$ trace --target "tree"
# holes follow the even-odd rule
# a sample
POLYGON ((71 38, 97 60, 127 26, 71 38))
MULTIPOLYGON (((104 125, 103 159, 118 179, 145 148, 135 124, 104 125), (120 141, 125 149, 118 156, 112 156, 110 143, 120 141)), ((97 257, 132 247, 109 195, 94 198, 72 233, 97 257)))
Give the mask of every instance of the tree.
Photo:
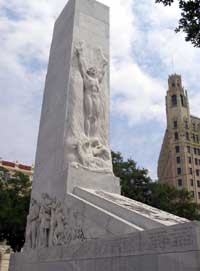
POLYGON ((13 176, 9 177, 7 176, 8 171, 4 168, 0 168, 1 175, 0 180, 0 241, 6 240, 9 246, 10 245, 14 251, 20 251, 23 246, 25 240, 24 235, 25 237, 26 218, 28 214, 29 205, 30 199, 31 183, 28 176, 22 173, 18 172, 13 176))
MULTIPOLYGON (((179 2, 179 6, 182 11, 181 13, 181 17, 179 21, 179 26, 174 31, 178 32, 182 31, 186 33, 186 37, 185 39, 186 41, 190 41, 195 47, 200 47, 200 1, 198 0, 178 0, 179 2)), ((171 6, 171 4, 175 1, 173 0, 156 0, 156 3, 162 3, 166 6, 171 6)))
POLYGON ((129 198, 139 201, 160 209, 179 216, 184 217, 191 220, 200 220, 200 206, 193 202, 192 199, 191 194, 187 191, 183 189, 179 190, 175 188, 159 182, 153 182, 148 175, 148 170, 137 167, 136 163, 131 159, 125 161, 120 153, 112 152, 113 166, 113 170, 115 175, 120 178, 121 182, 122 195, 129 198))
POLYGON ((191 193, 184 189, 180 189, 180 190, 166 184, 162 184, 159 182, 153 182, 150 186, 151 195, 148 199, 148 204, 157 208, 174 214, 175 215, 186 218, 190 220, 200 220, 200 206, 193 202, 192 198, 191 193))
POLYGON ((118 152, 119 153, 112 152, 113 169, 115 176, 119 177, 120 178, 121 188, 121 193, 125 196, 139 201, 146 202, 150 192, 149 190, 150 184, 152 181, 150 177, 148 175, 148 170, 139 168, 134 160, 130 159, 126 161, 124 161, 122 155, 118 152))

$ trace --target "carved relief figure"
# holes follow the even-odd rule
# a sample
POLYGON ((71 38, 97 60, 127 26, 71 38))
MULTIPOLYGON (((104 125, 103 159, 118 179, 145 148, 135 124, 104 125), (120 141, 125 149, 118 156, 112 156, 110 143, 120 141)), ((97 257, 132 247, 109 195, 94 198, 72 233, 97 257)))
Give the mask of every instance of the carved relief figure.
POLYGON ((52 201, 51 208, 51 214, 50 225, 49 240, 49 246, 53 246, 54 244, 54 234, 56 226, 56 215, 57 201, 55 197, 52 201))
POLYGON ((51 212, 51 207, 52 201, 48 195, 49 194, 43 193, 42 195, 43 203, 41 207, 39 216, 40 222, 40 231, 39 246, 42 247, 48 247, 49 245, 49 236, 50 230, 51 212))
POLYGON ((38 233, 39 218, 39 214, 40 208, 36 200, 32 199, 31 198, 31 203, 30 210, 29 214, 27 218, 27 223, 26 236, 27 244, 26 244, 28 248, 36 248, 37 244, 38 237, 39 231, 38 233))
POLYGON ((72 221, 72 225, 68 225, 67 219, 64 214, 61 202, 54 198, 52 199, 48 194, 44 193, 42 196, 41 208, 36 200, 32 199, 29 214, 27 219, 26 236, 25 249, 34 249, 40 247, 44 247, 42 248, 53 246, 65 245, 69 244, 73 240, 79 240, 83 241, 85 239, 83 231, 81 227, 76 224, 78 214, 72 210, 71 213, 72 216, 76 217, 75 221, 72 221))
POLYGON ((55 213, 55 227, 53 239, 54 245, 61 245, 65 244, 65 232, 64 223, 65 219, 61 205, 61 204, 58 200, 55 213))
POLYGON ((104 77, 106 68, 107 64, 108 66, 108 61, 105 57, 100 49, 99 48, 99 52, 101 57, 101 65, 98 71, 97 67, 93 66, 92 67, 88 67, 84 56, 83 47, 83 42, 80 42, 75 48, 78 59, 80 73, 82 77, 83 81, 84 90, 84 125, 85 135, 88 137, 93 137, 98 135, 99 114, 100 112, 100 96, 99 98, 100 90, 100 86, 104 77))
POLYGON ((87 168, 99 170, 101 169, 104 171, 110 171, 112 167, 111 166, 111 157, 109 149, 108 149, 99 142, 98 138, 92 138, 90 139, 84 139, 83 141, 79 141, 77 146, 77 150, 79 158, 80 161, 83 166, 87 168))

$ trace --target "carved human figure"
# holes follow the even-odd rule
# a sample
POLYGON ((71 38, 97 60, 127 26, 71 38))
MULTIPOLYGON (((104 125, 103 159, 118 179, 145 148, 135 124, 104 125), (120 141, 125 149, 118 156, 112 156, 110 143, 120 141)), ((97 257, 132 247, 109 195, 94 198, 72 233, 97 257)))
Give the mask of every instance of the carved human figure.
POLYGON ((91 139, 91 145, 93 156, 97 158, 101 159, 105 161, 109 161, 111 160, 111 156, 110 152, 104 145, 99 142, 98 138, 95 138, 91 139))
POLYGON ((104 145, 99 142, 98 138, 93 138, 89 139, 85 139, 81 141, 78 142, 77 146, 77 150, 79 158, 80 161, 83 166, 87 168, 99 170, 105 170, 109 171, 112 169, 111 162, 111 156, 110 152, 104 145))
POLYGON ((84 140, 78 142, 77 149, 80 161, 83 166, 88 168, 92 166, 92 162, 94 157, 93 157, 91 149, 90 142, 88 139, 84 139, 84 140))
POLYGON ((107 64, 108 66, 108 61, 105 57, 100 49, 99 48, 99 53, 101 57, 101 63, 99 69, 99 70, 94 66, 88 67, 84 56, 83 47, 83 42, 81 42, 75 47, 77 57, 78 57, 79 70, 83 80, 84 92, 84 125, 85 135, 88 137, 93 137, 97 135, 98 133, 98 129, 100 109, 101 104, 100 103, 100 86, 104 77, 106 69, 107 64))
POLYGON ((29 214, 27 218, 26 238, 26 246, 27 248, 31 248, 33 249, 37 247, 37 243, 39 231, 39 214, 40 208, 36 200, 32 198, 31 201, 29 214))
POLYGON ((41 207, 39 216, 40 224, 40 229, 39 246, 42 247, 48 247, 49 245, 49 236, 50 230, 51 212, 51 207, 52 201, 48 194, 44 193, 42 195, 43 202, 41 207))
POLYGON ((53 238, 56 226, 56 213, 57 201, 55 197, 52 201, 51 208, 51 214, 50 225, 49 240, 49 246, 53 246, 54 244, 53 238))
POLYGON ((64 245, 65 243, 65 229, 64 225, 65 219, 62 208, 61 204, 58 200, 55 212, 55 229, 54 233, 53 240, 54 245, 64 245))
POLYGON ((72 240, 77 240, 79 239, 84 240, 84 234, 81 228, 78 223, 78 212, 72 211, 69 209, 67 209, 67 215, 63 213, 62 203, 55 198, 51 198, 48 194, 44 193, 42 195, 42 201, 40 205, 36 200, 32 199, 29 214, 27 218, 26 237, 25 249, 34 249, 38 247, 44 248, 52 246, 56 246, 65 245, 69 244, 72 240))

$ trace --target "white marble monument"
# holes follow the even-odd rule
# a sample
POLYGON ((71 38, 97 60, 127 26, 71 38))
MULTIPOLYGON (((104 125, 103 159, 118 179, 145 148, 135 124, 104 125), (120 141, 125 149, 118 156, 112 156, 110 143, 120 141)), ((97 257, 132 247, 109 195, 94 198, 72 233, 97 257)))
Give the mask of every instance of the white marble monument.
POLYGON ((107 191, 120 193, 119 180, 113 176, 111 157, 109 146, 109 9, 105 6, 93 0, 84 1, 82 0, 70 0, 56 22, 55 25, 46 80, 38 140, 32 196, 39 200, 42 193, 47 193, 60 199, 64 199, 66 193, 73 191, 74 186, 80 185, 80 186, 107 190, 107 191))
POLYGON ((108 271, 162 271, 166 270, 177 271, 191 270, 195 271, 199 270, 199 256, 200 240, 198 236, 200 229, 198 224, 126 198, 120 195, 119 179, 113 175, 111 156, 109 145, 109 8, 93 0, 69 0, 66 6, 56 22, 54 32, 45 87, 38 141, 35 169, 29 214, 27 218, 26 239, 23 252, 11 256, 10 271, 95 271, 103 270, 108 271))

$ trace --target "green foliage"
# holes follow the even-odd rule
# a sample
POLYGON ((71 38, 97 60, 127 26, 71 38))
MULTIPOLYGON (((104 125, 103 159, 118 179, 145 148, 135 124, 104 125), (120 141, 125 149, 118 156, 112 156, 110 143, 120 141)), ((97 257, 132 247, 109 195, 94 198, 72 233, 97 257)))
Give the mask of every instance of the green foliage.
POLYGON ((200 220, 200 206, 194 202, 193 203, 191 194, 186 190, 185 189, 181 189, 179 190, 173 187, 166 184, 162 184, 158 182, 155 182, 150 185, 151 195, 148 200, 149 200, 148 204, 165 211, 172 213, 181 217, 184 217, 190 220, 200 220))
POLYGON ((175 188, 159 182, 153 182, 148 175, 148 171, 145 169, 140 169, 132 159, 128 159, 127 161, 124 161, 122 155, 119 153, 112 152, 113 164, 113 170, 115 175, 119 177, 121 181, 122 195, 141 202, 148 204, 152 206, 171 213, 192 220, 200 220, 200 206, 192 201, 191 195, 188 191, 184 190, 179 190, 175 188))
POLYGON ((149 193, 149 186, 152 181, 151 180, 149 176, 148 178, 148 171, 145 169, 141 169, 137 166, 136 162, 131 159, 124 161, 120 153, 118 152, 119 153, 112 152, 113 168, 114 174, 121 179, 121 191, 122 195, 127 196, 125 197, 133 198, 136 200, 144 202, 149 193))
POLYGON ((28 213, 30 197, 31 184, 28 176, 18 172, 13 176, 9 178, 5 178, 7 172, 4 168, 0 168, 1 175, 0 182, 0 241, 6 240, 9 246, 11 246, 14 251, 20 251, 20 250, 24 243, 24 237, 26 222, 26 218, 28 213))
MULTIPOLYGON (((200 1, 198 0, 179 0, 179 6, 182 11, 181 13, 181 17, 179 21, 179 26, 174 31, 178 32, 182 31, 186 33, 186 41, 190 41, 195 47, 200 47, 200 1)), ((175 1, 173 0, 156 0, 156 3, 163 3, 165 6, 170 5, 175 1)))

